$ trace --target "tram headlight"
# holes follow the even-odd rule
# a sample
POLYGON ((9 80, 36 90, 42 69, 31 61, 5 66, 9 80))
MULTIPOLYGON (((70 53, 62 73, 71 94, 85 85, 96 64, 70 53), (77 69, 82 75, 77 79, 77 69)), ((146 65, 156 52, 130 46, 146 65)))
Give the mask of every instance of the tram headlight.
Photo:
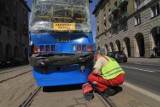
POLYGON ((75 51, 76 51, 76 45, 72 45, 72 50, 75 51))

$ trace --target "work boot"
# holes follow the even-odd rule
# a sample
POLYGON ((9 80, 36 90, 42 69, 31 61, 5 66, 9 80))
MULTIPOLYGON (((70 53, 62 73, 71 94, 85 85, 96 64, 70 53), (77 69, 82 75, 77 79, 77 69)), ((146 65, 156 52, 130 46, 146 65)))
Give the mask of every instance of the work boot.
POLYGON ((122 92, 122 87, 118 86, 114 87, 108 87, 104 94, 106 97, 112 96, 120 92, 121 90, 122 92))
POLYGON ((118 86, 114 87, 111 88, 115 90, 115 94, 116 94, 123 90, 122 87, 118 86))
POLYGON ((108 87, 106 91, 104 93, 105 96, 108 97, 113 95, 117 92, 112 88, 108 87))

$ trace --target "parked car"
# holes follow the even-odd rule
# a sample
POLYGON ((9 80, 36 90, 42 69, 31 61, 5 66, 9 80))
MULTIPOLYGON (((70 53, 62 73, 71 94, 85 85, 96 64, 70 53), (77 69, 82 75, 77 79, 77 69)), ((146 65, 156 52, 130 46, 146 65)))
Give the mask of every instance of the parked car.
POLYGON ((114 52, 109 52, 108 51, 107 56, 109 56, 113 58, 118 62, 127 62, 127 58, 126 54, 122 51, 116 51, 114 52))

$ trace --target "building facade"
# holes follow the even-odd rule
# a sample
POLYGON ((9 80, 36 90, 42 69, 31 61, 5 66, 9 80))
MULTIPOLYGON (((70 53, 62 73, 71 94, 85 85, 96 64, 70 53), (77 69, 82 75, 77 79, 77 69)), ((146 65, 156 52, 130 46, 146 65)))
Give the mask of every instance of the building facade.
POLYGON ((25 1, 23 0, 0 0, 0 16, 1 14, 0 21, 0 57, 0 61, 14 60, 15 58, 24 59, 22 60, 27 60, 27 55, 28 39, 28 13, 30 10, 25 1))
POLYGON ((124 51, 128 57, 149 57, 156 54, 156 55, 160 56, 160 0, 100 0, 98 4, 96 6, 94 12, 93 10, 93 14, 95 14, 97 27, 96 36, 96 43, 97 49, 102 51, 106 54, 107 52, 118 51, 124 51))

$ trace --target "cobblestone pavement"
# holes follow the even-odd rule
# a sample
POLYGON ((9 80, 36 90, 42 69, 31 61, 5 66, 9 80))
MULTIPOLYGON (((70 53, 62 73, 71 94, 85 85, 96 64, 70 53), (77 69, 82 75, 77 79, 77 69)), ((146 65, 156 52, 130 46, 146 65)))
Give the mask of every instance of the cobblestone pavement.
MULTIPOLYGON (((136 90, 127 86, 124 84, 123 86, 122 84, 123 90, 123 91, 115 95, 110 97, 113 102, 119 107, 159 107, 160 103, 160 99, 158 99, 158 101, 152 98, 152 96, 148 96, 147 93, 148 95, 147 91, 145 94, 141 94, 143 93, 137 91, 137 88, 136 90)), ((159 96, 158 98, 160 98, 159 96)))
MULTIPOLYGON (((70 87, 71 86, 60 87, 62 88, 56 87, 52 87, 46 88, 46 87, 41 90, 35 98, 30 107, 107 107, 106 103, 97 93, 93 94, 96 96, 93 100, 89 101, 85 101, 83 94, 82 95, 81 85, 77 85, 70 87)), ((0 96, 0 107, 19 107, 23 102, 30 94, 34 90, 37 88, 35 81, 31 72, 25 74, 12 79, 6 81, 2 83, 0 83, 0 91, 1 89, 0 96)), ((159 101, 155 100, 151 97, 147 96, 143 93, 143 94, 138 91, 135 90, 128 87, 124 84, 123 86, 122 84, 123 90, 123 91, 113 96, 109 97, 117 106, 118 107, 159 107, 160 103, 159 101)), ((9 72, 13 74, 6 74, 8 73, 0 74, 0 75, 3 79, 12 77, 20 73, 22 73, 28 70, 31 70, 31 67, 28 66, 27 68, 20 69, 14 72, 9 72), (3 78, 2 74, 3 75, 5 76, 3 78)))
MULTIPOLYGON (((0 83, 0 107, 18 107, 24 100, 25 99, 26 99, 33 90, 37 87, 35 82, 34 80, 31 72, 27 73, 23 75, 21 75, 15 78, 10 79, 2 83, 0 83)), ((22 67, 16 71, 0 74, 0 80, 6 79, 11 77, 15 77, 14 76, 27 71, 27 70, 31 70, 31 67, 27 66, 29 67, 22 67)))
POLYGON ((78 88, 76 89, 71 88, 75 86, 70 87, 69 91, 64 89, 68 87, 69 86, 65 86, 62 92, 61 88, 58 92, 58 88, 57 87, 57 91, 45 92, 42 91, 40 92, 39 93, 34 100, 31 106, 32 107, 106 107, 106 104, 101 100, 97 94, 94 94, 94 99, 90 101, 85 101, 84 97, 82 93, 82 90, 78 88))

